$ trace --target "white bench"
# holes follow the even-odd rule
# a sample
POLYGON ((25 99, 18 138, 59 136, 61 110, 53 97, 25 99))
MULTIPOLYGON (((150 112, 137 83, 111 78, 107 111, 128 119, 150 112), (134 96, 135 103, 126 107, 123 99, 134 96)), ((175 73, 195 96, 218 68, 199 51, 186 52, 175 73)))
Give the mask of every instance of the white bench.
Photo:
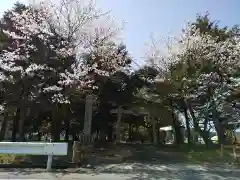
POLYGON ((19 154, 38 155, 46 155, 48 156, 47 165, 47 171, 49 171, 51 170, 52 160, 53 155, 57 155, 62 156, 67 155, 68 144, 66 143, 53 143, 35 142, 0 142, 0 154, 19 154))

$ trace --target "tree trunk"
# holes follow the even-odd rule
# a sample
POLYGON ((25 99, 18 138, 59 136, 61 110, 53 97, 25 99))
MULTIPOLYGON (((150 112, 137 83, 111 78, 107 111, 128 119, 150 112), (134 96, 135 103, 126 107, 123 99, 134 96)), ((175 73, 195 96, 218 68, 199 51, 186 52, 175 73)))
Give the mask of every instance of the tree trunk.
POLYGON ((42 133, 38 132, 37 138, 38 136, 38 141, 41 141, 42 133))
MULTIPOLYGON (((60 133, 58 124, 56 124, 55 125, 53 133, 52 140, 54 142, 59 142, 60 140, 60 133)), ((55 122, 56 123, 56 119, 55 122)))
POLYGON ((52 130, 51 134, 52 138, 52 142, 56 142, 60 141, 60 134, 59 127, 60 129, 59 123, 60 123, 62 122, 58 120, 57 117, 58 117, 57 115, 59 111, 58 112, 58 107, 54 107, 56 108, 53 108, 52 113, 52 128, 51 132, 52 130))
POLYGON ((217 132, 218 139, 220 143, 220 144, 224 144, 226 143, 225 140, 225 134, 224 129, 222 125, 219 121, 219 115, 217 111, 216 112, 216 107, 214 103, 213 115, 212 113, 213 117, 213 120, 216 132, 217 132))
POLYGON ((181 126, 176 124, 173 126, 175 133, 175 143, 179 145, 184 143, 182 131, 181 133, 181 126))
POLYGON ((79 138, 75 132, 73 135, 72 133, 73 139, 73 141, 79 141, 79 138))
POLYGON ((6 112, 4 112, 4 115, 3 120, 1 126, 0 137, 0 141, 3 141, 4 140, 6 131, 8 119, 8 113, 6 112))
POLYGON ((132 139, 132 123, 129 123, 128 136, 129 136, 128 139, 131 143, 132 139))
POLYGON ((226 143, 225 138, 224 130, 221 124, 218 120, 217 118, 214 122, 215 129, 217 133, 218 139, 220 144, 225 144, 226 143))
POLYGON ((154 118, 150 113, 149 116, 149 121, 151 122, 152 128, 153 142, 153 144, 157 144, 158 142, 157 134, 156 127, 156 122, 154 118))
POLYGON ((158 144, 164 144, 164 141, 162 137, 162 134, 160 134, 160 129, 159 131, 160 127, 158 125, 156 131, 157 131, 156 134, 157 134, 157 138, 158 144))
POLYGON ((113 125, 111 124, 108 125, 107 134, 107 138, 108 142, 113 142, 113 125))
POLYGON ((26 93, 24 89, 25 89, 24 84, 21 79, 19 83, 20 85, 20 89, 19 104, 19 114, 18 123, 17 140, 19 141, 23 141, 24 139, 24 125, 25 111, 26 109, 24 105, 25 105, 24 102, 25 93, 26 93))
POLYGON ((209 122, 209 118, 207 116, 204 120, 204 131, 207 131, 208 126, 209 122))
POLYGON ((117 112, 117 118, 116 129, 116 133, 115 131, 116 135, 116 142, 119 143, 120 143, 121 138, 120 137, 120 132, 121 134, 120 130, 122 117, 122 108, 120 107, 118 107, 117 112))
POLYGON ((25 113, 25 109, 23 108, 21 108, 20 113, 19 125, 18 128, 19 128, 18 131, 18 141, 24 141, 24 123, 25 113))
POLYGON ((179 144, 183 144, 184 143, 183 138, 183 134, 181 132, 181 127, 179 123, 176 119, 174 112, 173 103, 172 105, 172 100, 170 100, 171 111, 173 123, 174 135, 174 142, 179 145, 179 144))
POLYGON ((187 107, 186 102, 184 102, 184 114, 186 122, 186 123, 187 134, 188 144, 191 144, 191 134, 190 121, 189 123, 190 120, 188 116, 187 107))
POLYGON ((68 116, 67 115, 71 112, 68 106, 64 106, 63 108, 63 112, 64 124, 64 128, 65 132, 64 141, 67 142, 69 141, 69 134, 70 124, 70 120, 68 116))
POLYGON ((70 120, 69 119, 65 117, 65 124, 64 122, 65 126, 65 137, 64 138, 65 142, 68 142, 69 140, 69 132, 70 124, 70 120))
POLYGON ((16 110, 16 114, 14 118, 13 119, 12 135, 12 137, 11 141, 13 142, 16 142, 17 138, 18 123, 18 122, 20 118, 20 110, 18 107, 16 110))
POLYGON ((172 121, 176 123, 173 123, 174 135, 174 142, 179 145, 180 144, 182 144, 183 143, 182 138, 183 140, 182 136, 180 126, 179 127, 175 121, 177 120, 172 121))
POLYGON ((196 131, 203 139, 205 144, 207 147, 212 146, 210 147, 214 146, 213 142, 209 139, 209 132, 207 131, 202 131, 196 118, 192 107, 190 103, 187 103, 188 108, 190 113, 193 120, 193 124, 196 131))

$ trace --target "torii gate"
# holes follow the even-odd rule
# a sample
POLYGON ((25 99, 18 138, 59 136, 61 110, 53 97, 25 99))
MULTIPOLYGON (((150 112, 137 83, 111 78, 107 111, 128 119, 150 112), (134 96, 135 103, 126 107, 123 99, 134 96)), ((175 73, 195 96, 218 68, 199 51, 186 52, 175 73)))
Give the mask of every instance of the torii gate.
MULTIPOLYGON (((116 129, 116 142, 119 143, 120 143, 120 128, 122 120, 122 118, 124 114, 127 115, 125 114, 130 115, 132 115, 137 114, 132 110, 125 110, 121 107, 116 108, 118 109, 114 109, 109 112, 112 114, 117 114, 117 121, 115 129, 116 129)), ((140 114, 147 115, 148 115, 148 113, 143 112, 140 114)))

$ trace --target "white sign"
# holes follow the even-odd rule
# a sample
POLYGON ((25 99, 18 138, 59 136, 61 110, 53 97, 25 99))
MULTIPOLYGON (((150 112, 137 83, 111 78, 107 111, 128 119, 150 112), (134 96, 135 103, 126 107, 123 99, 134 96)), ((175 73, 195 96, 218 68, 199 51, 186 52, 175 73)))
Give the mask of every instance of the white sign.
POLYGON ((0 154, 19 154, 38 155, 48 155, 47 171, 51 169, 52 158, 52 155, 57 155, 62 156, 67 155, 68 144, 66 143, 53 143, 33 142, 0 142, 0 154))
POLYGON ((67 143, 51 143, 33 142, 0 142, 0 154, 20 154, 39 155, 67 155, 67 143))

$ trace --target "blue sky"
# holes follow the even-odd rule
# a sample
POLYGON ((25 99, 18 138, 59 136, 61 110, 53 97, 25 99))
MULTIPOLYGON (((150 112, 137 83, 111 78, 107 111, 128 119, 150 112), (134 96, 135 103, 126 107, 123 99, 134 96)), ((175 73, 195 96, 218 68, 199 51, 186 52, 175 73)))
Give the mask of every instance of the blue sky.
MULTIPOLYGON (((100 7, 106 10, 111 9, 113 16, 115 16, 116 20, 120 22, 125 21, 127 23, 124 27, 123 37, 126 44, 128 48, 132 55, 140 65, 143 60, 140 58, 143 57, 145 52, 145 43, 149 41, 150 34, 153 33, 157 36, 165 37, 171 34, 178 34, 187 22, 195 19, 197 13, 203 14, 208 11, 213 20, 220 20, 220 25, 226 25, 230 26, 240 23, 239 15, 238 10, 240 6, 240 0, 97 0, 100 7)), ((4 11, 5 9, 10 8, 15 0, 1 0, 0 13, 4 11)))
POLYGON ((187 22, 195 19, 197 13, 203 14, 208 10, 213 20, 220 20, 220 24, 231 26, 240 23, 239 15, 238 11, 240 6, 240 0, 100 0, 101 6, 108 9, 112 9, 112 13, 119 21, 124 20, 127 22, 124 33, 124 39, 129 49, 137 60, 139 62, 144 54, 145 50, 145 43, 149 41, 150 34, 153 33, 157 36, 168 36, 170 32, 170 34, 178 34, 187 22))

